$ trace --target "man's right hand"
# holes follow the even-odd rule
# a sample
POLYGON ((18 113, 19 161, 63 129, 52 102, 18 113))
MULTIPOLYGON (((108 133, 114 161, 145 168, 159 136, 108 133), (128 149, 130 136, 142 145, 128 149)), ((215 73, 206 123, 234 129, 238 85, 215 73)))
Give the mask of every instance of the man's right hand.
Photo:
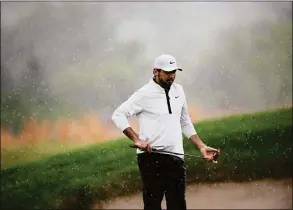
POLYGON ((146 151, 150 153, 151 152, 151 148, 147 141, 144 141, 140 139, 139 138, 135 131, 130 127, 126 128, 123 132, 126 136, 134 142, 134 144, 130 146, 134 148, 139 148, 141 150, 146 151))
POLYGON ((134 141, 134 146, 140 149, 141 150, 146 151, 150 153, 152 152, 152 150, 148 142, 138 139, 139 140, 134 141))

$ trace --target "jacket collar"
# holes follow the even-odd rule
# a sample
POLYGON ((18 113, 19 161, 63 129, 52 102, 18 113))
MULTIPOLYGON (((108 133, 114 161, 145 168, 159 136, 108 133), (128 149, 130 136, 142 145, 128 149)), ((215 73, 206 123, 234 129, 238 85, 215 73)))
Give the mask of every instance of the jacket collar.
MULTIPOLYGON (((150 86, 155 90, 157 90, 162 93, 166 93, 165 92, 164 88, 163 88, 152 79, 154 78, 151 78, 149 82, 150 86)), ((172 83, 170 90, 172 89, 173 85, 172 83)))

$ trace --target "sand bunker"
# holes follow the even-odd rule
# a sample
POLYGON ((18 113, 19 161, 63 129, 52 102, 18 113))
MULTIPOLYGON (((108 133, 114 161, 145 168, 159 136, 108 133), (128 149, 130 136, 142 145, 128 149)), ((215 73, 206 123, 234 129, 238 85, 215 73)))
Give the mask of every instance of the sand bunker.
MULTIPOLYGON (((201 184, 193 184, 188 186, 186 194, 187 204, 188 209, 292 209, 292 180, 287 179, 285 180, 266 180, 238 183, 233 182, 227 183, 201 184)), ((141 194, 136 194, 128 197, 122 197, 114 199, 103 205, 103 209, 143 209, 141 194)), ((162 207, 166 209, 165 201, 163 201, 162 207)), ((98 205, 94 205, 94 209, 99 209, 98 205)))

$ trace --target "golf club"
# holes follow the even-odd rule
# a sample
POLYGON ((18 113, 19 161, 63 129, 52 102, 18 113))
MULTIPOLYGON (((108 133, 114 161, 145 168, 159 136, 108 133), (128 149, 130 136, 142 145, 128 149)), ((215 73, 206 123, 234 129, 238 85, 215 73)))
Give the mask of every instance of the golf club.
MULTIPOLYGON (((207 159, 201 156, 193 155, 189 154, 185 154, 173 152, 168 151, 161 149, 157 149, 153 147, 151 148, 151 152, 156 153, 163 153, 177 155, 189 156, 190 157, 198 158, 206 160, 207 159)), ((218 152, 217 154, 215 154, 213 161, 212 159, 213 163, 218 163, 217 160, 219 156, 218 152)), ((137 149, 139 148, 135 145, 130 145, 131 148, 137 148, 137 149)), ((156 146, 159 147, 163 147, 161 146, 156 146)), ((144 151, 143 149, 142 151, 144 151)))

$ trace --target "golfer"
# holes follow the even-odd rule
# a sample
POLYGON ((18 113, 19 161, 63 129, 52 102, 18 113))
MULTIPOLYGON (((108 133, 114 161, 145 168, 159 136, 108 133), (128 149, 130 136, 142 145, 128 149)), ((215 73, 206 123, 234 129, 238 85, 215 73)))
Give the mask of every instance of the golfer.
POLYGON ((182 71, 175 59, 172 55, 164 54, 157 57, 154 62, 153 71, 153 78, 146 84, 136 91, 113 112, 112 119, 116 126, 132 141, 137 148, 137 159, 143 187, 143 194, 144 210, 160 210, 163 197, 165 195, 167 210, 186 210, 185 192, 186 188, 186 169, 183 155, 151 152, 151 148, 159 148, 169 152, 179 153, 184 154, 183 141, 182 132, 199 149, 203 157, 208 161, 212 161, 219 151, 206 145, 199 137, 193 125, 189 116, 185 94, 181 85, 174 83, 177 71, 182 71), (133 130, 128 122, 128 118, 134 115, 137 116, 140 127, 139 133, 133 130))

